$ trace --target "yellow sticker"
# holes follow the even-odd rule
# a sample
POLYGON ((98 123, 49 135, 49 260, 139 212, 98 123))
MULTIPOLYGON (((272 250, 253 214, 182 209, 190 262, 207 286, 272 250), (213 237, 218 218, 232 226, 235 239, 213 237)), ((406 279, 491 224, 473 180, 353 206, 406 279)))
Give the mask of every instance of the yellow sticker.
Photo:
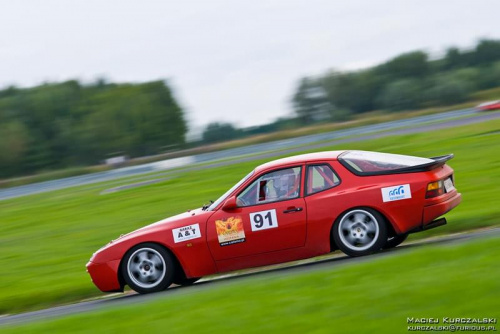
POLYGON ((215 223, 217 233, 220 246, 225 246, 245 242, 245 234, 242 220, 240 216, 230 217, 226 219, 216 220, 215 223))

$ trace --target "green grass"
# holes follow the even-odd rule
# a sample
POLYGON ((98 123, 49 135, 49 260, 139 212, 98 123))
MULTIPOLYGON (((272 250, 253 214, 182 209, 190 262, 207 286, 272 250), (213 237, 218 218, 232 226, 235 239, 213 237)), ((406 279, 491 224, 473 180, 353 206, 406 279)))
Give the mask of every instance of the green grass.
POLYGON ((34 332, 83 333, 89 331, 104 333, 164 332, 173 333, 388 333, 407 333, 407 318, 478 317, 500 317, 498 282, 500 278, 500 239, 496 237, 457 244, 427 246, 411 250, 395 252, 383 257, 374 259, 367 257, 363 262, 333 267, 313 266, 306 272, 282 272, 265 274, 203 287, 190 287, 175 293, 167 293, 152 301, 115 307, 54 320, 2 328, 3 333, 34 332))
MULTIPOLYGON (((198 207, 223 193, 249 171, 264 160, 181 174, 173 179, 156 184, 105 195, 99 195, 100 191, 109 187, 111 182, 74 188, 35 195, 0 202, 0 313, 9 313, 55 305, 101 294, 93 285, 85 270, 85 264, 95 250, 121 234, 188 209, 198 207)), ((385 138, 335 147, 331 149, 361 149, 424 156, 434 156, 453 152, 457 157, 449 162, 456 172, 456 185, 463 195, 463 203, 447 216, 449 225, 422 234, 446 233, 499 224, 500 207, 497 203, 500 190, 500 131, 500 120, 426 133, 385 138)))

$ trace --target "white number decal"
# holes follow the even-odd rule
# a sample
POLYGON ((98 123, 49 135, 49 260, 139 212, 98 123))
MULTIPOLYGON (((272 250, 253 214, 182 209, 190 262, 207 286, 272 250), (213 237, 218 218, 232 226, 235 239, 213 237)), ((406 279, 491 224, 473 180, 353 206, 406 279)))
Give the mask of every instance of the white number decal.
POLYGON ((250 218, 252 231, 256 231, 278 227, 278 222, 276 214, 276 210, 271 210, 263 211, 252 213, 250 213, 250 218))

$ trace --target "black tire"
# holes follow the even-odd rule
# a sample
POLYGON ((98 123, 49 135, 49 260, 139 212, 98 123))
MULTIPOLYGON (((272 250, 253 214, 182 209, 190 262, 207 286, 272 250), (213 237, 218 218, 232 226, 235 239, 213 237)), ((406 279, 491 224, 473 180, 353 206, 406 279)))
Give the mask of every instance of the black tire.
POLYGON ((158 244, 150 243, 146 243, 135 246, 129 250, 124 257, 121 266, 122 275, 126 283, 135 291, 142 294, 156 292, 164 290, 171 285, 175 274, 175 263, 171 254, 164 248, 158 244))
POLYGON ((199 280, 201 278, 177 278, 179 279, 174 279, 174 282, 172 283, 182 286, 189 286, 193 284, 199 280))
POLYGON ((395 235, 391 237, 389 237, 386 243, 382 248, 384 249, 388 249, 393 248, 399 245, 407 239, 408 235, 409 234, 401 234, 399 235, 395 235))
POLYGON ((387 229, 386 222, 383 216, 375 210, 368 208, 356 208, 350 210, 338 217, 333 226, 332 232, 335 243, 341 251, 350 256, 361 256, 370 254, 380 250, 387 243, 387 229))
POLYGON ((193 284, 201 278, 199 277, 191 278, 187 278, 185 273, 181 265, 177 260, 176 262, 176 269, 175 274, 173 278, 173 283, 177 285, 184 286, 188 286, 193 284))

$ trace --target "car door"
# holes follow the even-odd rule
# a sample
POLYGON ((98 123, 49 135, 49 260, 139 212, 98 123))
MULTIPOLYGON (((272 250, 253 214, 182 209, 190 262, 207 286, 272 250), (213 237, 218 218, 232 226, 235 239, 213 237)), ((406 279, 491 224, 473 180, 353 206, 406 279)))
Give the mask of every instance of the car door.
POLYGON ((306 237, 306 208, 302 192, 303 166, 297 166, 269 171, 256 177, 250 184, 237 195, 237 208, 226 211, 220 209, 211 216, 207 223, 207 241, 212 254, 216 261, 259 254, 304 246, 306 237))

